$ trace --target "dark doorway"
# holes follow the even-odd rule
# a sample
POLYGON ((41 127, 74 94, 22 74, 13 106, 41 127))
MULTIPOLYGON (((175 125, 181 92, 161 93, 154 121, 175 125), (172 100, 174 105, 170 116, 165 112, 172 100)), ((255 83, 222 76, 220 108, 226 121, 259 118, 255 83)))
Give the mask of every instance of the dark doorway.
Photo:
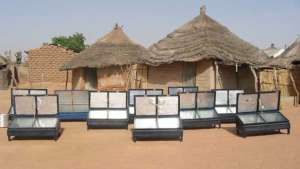
POLYGON ((88 90, 93 90, 97 89, 98 84, 97 75, 97 69, 95 68, 86 68, 84 74, 85 72, 85 89, 88 90))
POLYGON ((183 75, 182 73, 183 79, 182 77, 183 82, 183 86, 195 86, 196 84, 196 63, 183 63, 183 75))

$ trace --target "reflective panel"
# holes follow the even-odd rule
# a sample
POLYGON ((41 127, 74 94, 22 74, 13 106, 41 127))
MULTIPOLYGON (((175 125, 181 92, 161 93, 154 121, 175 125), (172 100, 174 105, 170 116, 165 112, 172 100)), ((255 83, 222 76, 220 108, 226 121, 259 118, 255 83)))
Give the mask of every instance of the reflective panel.
POLYGON ((136 115, 156 115, 156 97, 152 96, 142 96, 140 97, 136 97, 135 110, 136 115))
POLYGON ((13 88, 12 93, 13 96, 18 95, 29 95, 29 90, 25 89, 14 89, 13 88))
POLYGON ((285 117, 280 113, 277 113, 273 112, 275 113, 267 112, 263 112, 265 113, 260 113, 261 117, 267 122, 280 122, 287 121, 285 117))
POLYGON ((72 95, 73 100, 73 104, 84 104, 88 105, 89 103, 89 92, 87 91, 72 91, 73 97, 72 95))
POLYGON ((245 93, 244 92, 243 90, 229 90, 229 105, 236 105, 237 103, 237 95, 241 93, 245 93))
POLYGON ((15 114, 20 115, 34 115, 36 112, 36 104, 35 97, 33 96, 16 96, 14 97, 15 109, 15 114))
POLYGON ((180 108, 181 110, 186 109, 195 109, 196 107, 196 93, 181 93, 179 94, 180 102, 180 108))
POLYGON ((55 93, 58 95, 59 99, 59 104, 69 104, 71 105, 73 103, 72 98, 72 92, 70 91, 56 91, 55 93))
POLYGON ((258 114, 254 113, 252 114, 239 114, 238 117, 244 124, 253 124, 260 123, 264 123, 264 121, 258 114))
POLYGON ((91 92, 90 95, 90 108, 107 108, 108 106, 108 93, 106 92, 91 92))
POLYGON ((216 90, 215 92, 216 94, 216 98, 215 102, 217 103, 215 103, 217 106, 222 105, 228 105, 228 91, 226 90, 216 90))
POLYGON ((146 93, 144 89, 141 89, 137 90, 129 90, 129 105, 134 105, 134 97, 137 96, 142 96, 146 95, 146 93))
POLYGON ((109 113, 108 116, 109 119, 127 119, 128 117, 127 111, 125 110, 109 110, 108 113, 109 113))
POLYGON ((233 107, 215 107, 215 111, 219 114, 232 114, 236 113, 235 108, 233 107))
POLYGON ((179 105, 179 101, 178 96, 169 96, 165 97, 161 96, 158 96, 158 111, 157 109, 158 115, 179 115, 179 109, 178 111, 179 105))
POLYGON ((203 109, 208 108, 214 108, 215 97, 215 93, 213 92, 200 92, 202 93, 197 93, 197 108, 200 109, 205 108, 203 109))
POLYGON ((279 110, 279 99, 280 95, 279 92, 271 92, 269 93, 260 93, 259 107, 259 111, 278 110, 279 110))
POLYGON ((181 87, 175 88, 177 87, 171 87, 173 88, 169 88, 169 95, 174 96, 178 95, 178 93, 182 93, 183 92, 183 88, 181 87))
POLYGON ((238 96, 238 100, 237 111, 238 113, 249 112, 256 112, 257 110, 257 108, 258 94, 241 94, 238 96))
POLYGON ((42 90, 44 89, 38 90, 40 89, 36 89, 28 91, 31 92, 28 94, 38 96, 43 95, 47 95, 47 90, 42 90))
POLYGON ((54 115, 58 113, 57 96, 37 96, 37 110, 39 115, 44 115, 42 114, 50 115, 54 115))
POLYGON ((127 104, 126 97, 127 97, 126 92, 109 92, 109 108, 119 108, 123 109, 122 108, 126 109, 127 108, 127 104))
POLYGON ((134 107, 133 106, 129 106, 129 114, 134 115, 135 114, 134 109, 134 107))
POLYGON ((108 119, 108 111, 106 110, 90 110, 89 113, 88 117, 90 118, 88 119, 108 119))
POLYGON ((157 96, 162 95, 163 95, 163 90, 158 90, 152 89, 154 90, 146 90, 146 94, 149 95, 157 96))
POLYGON ((185 93, 198 92, 198 88, 196 87, 184 87, 183 90, 184 94, 185 93))

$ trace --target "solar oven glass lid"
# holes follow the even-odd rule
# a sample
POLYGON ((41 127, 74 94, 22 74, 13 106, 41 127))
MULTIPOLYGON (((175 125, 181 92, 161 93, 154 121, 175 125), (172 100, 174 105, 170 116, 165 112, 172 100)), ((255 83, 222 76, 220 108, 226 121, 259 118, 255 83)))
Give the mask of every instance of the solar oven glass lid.
POLYGON ((73 91, 72 94, 73 94, 72 99, 73 97, 73 104, 76 105, 76 104, 79 105, 88 105, 89 103, 89 92, 87 91, 73 91))
POLYGON ((198 90, 198 88, 196 87, 184 87, 183 90, 183 92, 189 93, 190 92, 197 92, 198 90))
POLYGON ((229 90, 229 105, 236 105, 237 103, 237 95, 241 93, 245 93, 244 92, 243 90, 229 90))
POLYGON ((37 111, 38 115, 56 115, 58 112, 58 106, 57 102, 58 102, 57 98, 59 98, 56 96, 37 96, 37 111))
POLYGON ((98 109, 101 108, 108 108, 108 92, 91 92, 90 95, 90 108, 98 109))
POLYGON ((264 123, 264 121, 261 117, 261 116, 256 113, 246 113, 244 114, 239 114, 238 117, 242 122, 244 124, 253 124, 264 123))
POLYGON ((181 87, 170 87, 169 90, 169 95, 174 96, 179 94, 177 93, 182 93, 183 92, 183 88, 181 87))
POLYGON ((127 107, 127 96, 126 92, 109 92, 109 108, 116 109, 126 109, 127 107))
POLYGON ((264 120, 264 121, 269 123, 276 122, 285 122, 289 121, 280 113, 276 112, 262 112, 264 113, 260 113, 260 115, 264 120))
POLYGON ((237 113, 242 113, 253 112, 257 112, 258 96, 258 94, 239 94, 238 96, 237 109, 237 113))
POLYGON ((146 95, 146 91, 143 89, 139 89, 137 90, 129 90, 129 105, 133 106, 134 104, 134 97, 137 96, 142 96, 146 95))
POLYGON ((37 95, 35 96, 42 95, 47 95, 47 89, 31 89, 29 92, 30 95, 37 95))
POLYGON ((18 95, 29 95, 29 90, 27 89, 12 89, 12 94, 13 96, 18 95))
POLYGON ((215 100, 215 93, 213 92, 199 92, 201 93, 197 93, 197 108, 199 109, 214 108, 215 100))
POLYGON ((57 118, 45 117, 34 118, 32 117, 22 117, 18 118, 14 118, 14 119, 9 127, 10 128, 55 128, 57 126, 58 120, 57 118))
POLYGON ((196 113, 197 117, 201 118, 205 118, 203 119, 208 118, 217 118, 218 116, 216 112, 212 109, 206 109, 206 110, 204 109, 202 110, 197 110, 196 113))
POLYGON ((177 96, 158 96, 157 111, 158 115, 179 115, 179 97, 177 96))
POLYGON ((156 96, 163 95, 163 90, 161 89, 156 89, 158 90, 154 89, 149 89, 151 90, 146 90, 146 94, 148 95, 152 95, 156 96))
POLYGON ((260 93, 259 104, 259 111, 274 111, 279 110, 279 99, 280 95, 279 92, 266 92, 264 93, 260 93))
POLYGON ((16 115, 31 115, 31 116, 35 115, 36 111, 36 103, 35 96, 15 96, 14 99, 14 111, 16 115))
POLYGON ((62 105, 72 105, 73 101, 72 96, 72 91, 56 91, 55 93, 58 95, 59 99, 59 104, 62 105))
POLYGON ((196 107, 196 93, 181 93, 179 94, 180 102, 180 109, 195 109, 196 107))
POLYGON ((221 106, 228 105, 228 91, 226 90, 216 90, 215 94, 216 93, 215 105, 216 104, 217 106, 221 106))
POLYGON ((154 96, 137 96, 139 97, 135 97, 135 114, 138 116, 155 116, 156 114, 156 97, 154 96))

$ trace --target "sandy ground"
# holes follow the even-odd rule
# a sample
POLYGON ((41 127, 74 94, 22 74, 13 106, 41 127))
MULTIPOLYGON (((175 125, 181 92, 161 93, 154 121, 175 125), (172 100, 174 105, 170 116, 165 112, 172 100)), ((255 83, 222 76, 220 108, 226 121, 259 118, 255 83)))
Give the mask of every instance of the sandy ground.
MULTIPOLYGON (((95 130, 87 131, 85 122, 65 123, 61 123, 64 130, 62 135, 58 141, 48 140, 18 140, 7 142, 6 129, 0 129, 0 169, 92 169, 96 168, 107 169, 183 169, 198 168, 211 169, 297 169, 300 165, 300 146, 299 142, 300 134, 300 108, 294 108, 291 106, 283 110, 284 114, 290 119, 292 126, 292 131, 291 135, 281 134, 254 136, 243 138, 236 135, 234 125, 225 125, 220 129, 205 129, 184 131, 184 142, 172 141, 147 141, 134 143, 131 139, 131 130, 95 130)), ((6 112, 9 106, 9 91, 0 91, 0 112, 6 112)))

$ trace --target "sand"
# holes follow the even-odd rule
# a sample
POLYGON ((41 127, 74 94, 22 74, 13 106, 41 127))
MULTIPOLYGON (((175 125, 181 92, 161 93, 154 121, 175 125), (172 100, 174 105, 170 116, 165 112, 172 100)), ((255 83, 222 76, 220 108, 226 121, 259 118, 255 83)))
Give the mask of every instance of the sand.
MULTIPOLYGON (((8 142, 6 134, 6 129, 0 129, 0 169, 96 169, 186 169, 194 168, 213 169, 295 169, 300 168, 300 146, 299 142, 300 136, 300 108, 295 108, 290 106, 282 111, 290 119, 292 126, 291 135, 280 134, 253 136, 242 138, 236 135, 234 125, 223 125, 221 129, 210 129, 192 130, 184 131, 184 141, 146 141, 134 143, 131 139, 131 130, 93 130, 87 131, 85 122, 69 122, 62 123, 63 133, 57 142, 50 140, 16 140, 8 142)), ((0 112, 6 112, 9 106, 9 91, 0 91, 0 112)))

